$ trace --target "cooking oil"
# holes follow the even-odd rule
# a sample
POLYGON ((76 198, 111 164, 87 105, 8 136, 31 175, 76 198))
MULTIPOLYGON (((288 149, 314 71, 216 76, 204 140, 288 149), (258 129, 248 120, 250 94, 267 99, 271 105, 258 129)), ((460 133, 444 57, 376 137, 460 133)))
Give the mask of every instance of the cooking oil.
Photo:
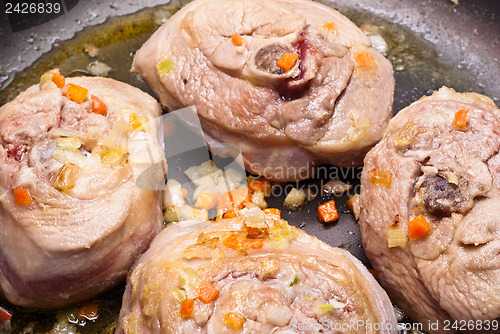
POLYGON ((107 64, 111 69, 106 76, 133 85, 148 92, 147 86, 130 70, 134 54, 159 26, 188 1, 176 1, 171 4, 145 9, 135 14, 119 17, 111 17, 103 24, 86 28, 72 39, 64 42, 60 41, 55 42, 51 51, 41 57, 32 65, 22 72, 16 73, 14 78, 10 84, 0 92, 0 106, 16 97, 20 93, 32 85, 37 84, 41 75, 52 68, 59 68, 62 75, 71 77, 72 76, 93 75, 89 70, 89 65, 96 63, 107 64), (91 52, 86 51, 86 46, 98 48, 98 55, 93 57, 91 52))

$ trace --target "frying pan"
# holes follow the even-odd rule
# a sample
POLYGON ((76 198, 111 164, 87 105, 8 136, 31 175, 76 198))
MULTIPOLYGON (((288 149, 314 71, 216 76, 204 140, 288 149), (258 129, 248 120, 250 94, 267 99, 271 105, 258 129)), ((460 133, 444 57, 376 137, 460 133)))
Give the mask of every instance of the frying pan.
MULTIPOLYGON (((319 0, 342 12, 357 24, 380 34, 389 44, 388 57, 394 66, 396 82, 394 109, 395 113, 419 98, 445 85, 460 91, 473 91, 487 95, 500 104, 500 5, 499 0, 460 0, 459 6, 448 0, 331 0, 319 0)), ((53 0, 52 4, 59 3, 61 10, 59 14, 44 15, 38 14, 17 15, 5 14, 8 1, 3 1, 0 16, 0 104, 5 103, 36 82, 38 77, 49 68, 60 67, 64 75, 88 75, 85 64, 97 60, 86 55, 83 49, 85 43, 90 42, 101 48, 98 60, 113 67, 108 76, 131 84, 149 92, 145 84, 129 71, 134 51, 146 40, 158 25, 186 1, 157 0, 121 1, 117 0, 103 1, 53 0), (145 10, 160 5, 165 6, 145 10)), ((300 211, 282 210, 284 219, 332 245, 347 248, 366 265, 370 265, 362 250, 359 229, 346 204, 348 195, 334 197, 341 217, 335 224, 321 224, 316 219, 316 206, 330 198, 320 196, 312 200, 300 211)), ((100 302, 101 319, 82 328, 81 332, 94 333, 111 332, 120 306, 120 298, 123 286, 105 295, 100 302)), ((12 320, 13 332, 19 332, 34 321, 34 332, 50 331, 55 315, 26 312, 0 300, 0 304, 14 314, 12 320)), ((320 188, 330 177, 336 177, 354 186, 350 194, 359 191, 359 175, 361 168, 348 169, 325 166, 321 176, 305 181, 288 185, 288 191, 292 186, 320 188)), ((184 178, 183 171, 190 166, 203 162, 195 152, 169 159, 169 176, 175 179, 184 178)), ((268 199, 269 206, 281 208, 286 192, 268 199)))

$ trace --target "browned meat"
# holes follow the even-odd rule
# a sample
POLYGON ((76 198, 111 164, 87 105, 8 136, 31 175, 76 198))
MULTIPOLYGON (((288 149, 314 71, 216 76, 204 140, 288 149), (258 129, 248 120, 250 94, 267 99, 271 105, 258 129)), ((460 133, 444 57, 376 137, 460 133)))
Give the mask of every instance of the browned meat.
POLYGON ((361 180, 361 212, 360 223, 364 247, 381 283, 396 302, 404 308, 413 319, 422 323, 432 333, 451 333, 462 327, 461 332, 499 333, 498 321, 500 317, 500 182, 499 156, 500 144, 500 112, 492 100, 478 94, 461 94, 444 87, 431 96, 423 98, 404 109, 390 122, 383 139, 367 154, 361 180), (430 230, 421 236, 411 234, 414 228, 407 227, 423 219, 429 224, 430 230), (463 328, 463 323, 474 324, 463 328))
MULTIPOLYGON (((128 139, 154 135, 154 129, 132 132, 130 119, 144 122, 160 115, 161 109, 154 99, 137 89, 114 80, 102 78, 67 78, 65 82, 87 88, 89 92, 84 102, 78 103, 69 99, 50 81, 31 87, 0 109, 0 291, 11 303, 22 306, 43 309, 55 308, 96 296, 103 291, 123 281, 134 260, 145 250, 162 225, 161 194, 157 191, 144 190, 135 185, 135 175, 152 162, 144 160, 134 147, 139 141, 128 143, 128 139), (91 95, 97 96, 107 107, 107 116, 92 112, 91 95)), ((161 158, 161 146, 150 148, 158 154, 158 162, 161 158)))
POLYGON ((346 166, 360 165, 365 154, 381 137, 391 114, 394 86, 392 67, 388 61, 372 47, 369 39, 349 20, 333 9, 312 1, 304 0, 197 0, 187 5, 172 17, 137 51, 132 67, 148 84, 164 106, 171 110, 195 105, 211 150, 220 155, 229 154, 220 143, 235 144, 241 149, 247 170, 275 180, 296 180, 310 177, 315 165, 325 163, 346 166))
POLYGON ((117 334, 128 333, 233 333, 397 333, 397 324, 391 302, 367 269, 347 251, 329 246, 280 220, 274 220, 269 217, 251 229, 247 224, 257 224, 256 218, 248 219, 248 214, 256 210, 247 208, 242 210, 245 223, 240 218, 223 220, 216 225, 210 222, 182 222, 169 226, 155 238, 150 248, 136 263, 129 277, 116 332, 117 334), (266 230, 258 236, 248 232, 257 229, 266 230), (192 311, 188 308, 192 301, 192 311))

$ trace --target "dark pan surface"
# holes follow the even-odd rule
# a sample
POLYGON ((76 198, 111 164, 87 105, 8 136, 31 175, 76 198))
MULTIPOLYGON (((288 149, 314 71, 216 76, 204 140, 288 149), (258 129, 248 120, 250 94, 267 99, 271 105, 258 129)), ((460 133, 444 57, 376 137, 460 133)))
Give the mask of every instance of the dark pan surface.
MULTIPOLYGON (((387 0, 383 1, 363 0, 321 1, 336 8, 359 25, 375 25, 389 45, 389 58, 395 69, 396 86, 394 108, 395 113, 420 97, 446 85, 460 91, 473 91, 487 95, 500 105, 500 86, 497 81, 500 76, 500 0, 461 0, 458 6, 447 0, 387 0)), ((112 66, 109 76, 149 91, 145 84, 129 71, 134 51, 145 41, 161 22, 183 4, 178 0, 158 8, 142 10, 139 14, 122 17, 144 8, 165 4, 166 1, 155 0, 127 1, 92 1, 79 1, 71 8, 71 1, 65 1, 67 12, 48 22, 20 31, 6 18, 0 18, 0 104, 6 103, 29 86, 38 82, 39 76, 49 68, 60 67, 63 75, 81 75, 87 73, 86 64, 98 60, 112 66), (84 43, 91 43, 101 48, 99 58, 90 58, 83 50, 84 43)), ((354 186, 348 194, 332 197, 319 197, 311 201, 300 211, 282 210, 282 215, 288 221, 332 245, 346 248, 369 266, 361 246, 359 228, 346 204, 349 195, 359 192, 359 175, 361 168, 348 169, 325 166, 318 177, 307 181, 284 185, 275 197, 268 200, 269 206, 281 208, 285 195, 293 187, 319 189, 329 178, 336 177, 354 186), (321 224, 316 217, 317 206, 331 198, 335 199, 340 218, 335 224, 321 224)), ((102 298, 101 306, 104 314, 99 321, 79 329, 84 333, 110 333, 119 308, 121 287, 102 298)), ((21 332, 31 321, 35 321, 34 332, 45 332, 51 329, 55 314, 25 313, 0 300, 1 305, 14 312, 14 332, 21 332)), ((169 178, 185 179, 184 170, 205 160, 205 154, 194 151, 169 159, 169 178)))

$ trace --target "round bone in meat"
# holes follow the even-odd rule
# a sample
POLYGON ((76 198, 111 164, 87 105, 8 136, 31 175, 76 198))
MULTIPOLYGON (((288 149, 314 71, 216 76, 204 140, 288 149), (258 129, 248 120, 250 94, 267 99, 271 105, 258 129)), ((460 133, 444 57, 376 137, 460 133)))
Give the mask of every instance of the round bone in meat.
POLYGON ((39 309, 53 309, 93 297, 124 280, 128 271, 138 256, 145 251, 162 226, 161 195, 159 191, 142 189, 136 185, 136 175, 143 175, 144 167, 164 160, 161 146, 155 146, 158 141, 148 141, 153 146, 145 146, 145 138, 157 138, 155 127, 149 126, 142 130, 139 126, 161 114, 160 106, 152 97, 129 85, 105 78, 66 78, 66 86, 59 88, 44 76, 40 85, 32 86, 0 109, 0 291, 12 304, 39 309), (142 148, 149 147, 152 154, 145 159, 137 145, 142 148), (92 99, 98 112, 93 112, 92 99))
POLYGON ((116 333, 232 333, 293 333, 297 332, 318 333, 397 333, 397 324, 393 307, 385 292, 365 267, 347 251, 332 247, 281 220, 273 220, 268 217, 265 223, 250 228, 241 218, 223 220, 219 223, 190 221, 177 223, 168 227, 154 239, 149 250, 138 259, 129 277, 116 333))
POLYGON ((310 0, 196 0, 184 7, 159 28, 134 56, 133 68, 145 81, 167 109, 174 110, 189 106, 196 106, 210 150, 219 155, 229 154, 223 143, 235 144, 240 148, 247 170, 274 180, 287 181, 310 178, 316 165, 324 163, 347 167, 360 165, 365 154, 381 137, 391 115, 394 89, 393 71, 390 62, 371 46, 370 40, 348 19, 333 9, 310 0))
POLYGON ((414 320, 421 323, 432 333, 451 333, 465 323, 470 325, 460 330, 470 333, 499 333, 498 320, 500 316, 500 158, 500 112, 491 99, 475 93, 459 93, 444 87, 431 96, 422 98, 401 111, 391 120, 383 138, 366 156, 361 181, 361 210, 360 223, 364 248, 378 275, 378 279, 389 294, 414 320))

